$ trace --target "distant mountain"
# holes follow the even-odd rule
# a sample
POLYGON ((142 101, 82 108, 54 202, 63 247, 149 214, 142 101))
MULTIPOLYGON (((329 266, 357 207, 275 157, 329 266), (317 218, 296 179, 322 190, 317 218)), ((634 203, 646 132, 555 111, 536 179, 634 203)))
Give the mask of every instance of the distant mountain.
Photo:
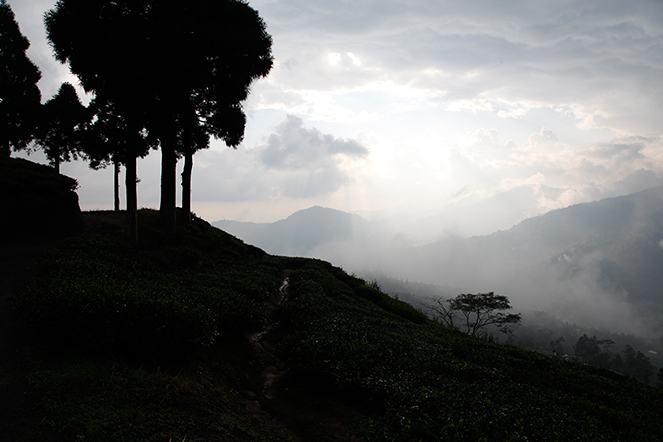
POLYGON ((362 260, 387 273, 404 279, 457 287, 471 292, 492 290, 507 294, 528 307, 546 310, 555 307, 570 318, 600 316, 601 324, 608 327, 620 321, 624 327, 660 327, 659 317, 663 314, 663 188, 654 188, 635 194, 572 206, 526 220, 507 230, 470 238, 448 238, 425 246, 380 253, 372 257, 355 258, 354 265, 337 258, 336 262, 361 273, 355 266, 362 260))
MULTIPOLYGON (((487 235, 467 238, 452 236, 423 246, 413 247, 384 233, 390 231, 377 221, 368 221, 361 217, 336 210, 316 207, 300 211, 277 223, 261 224, 218 221, 214 225, 274 254, 308 256, 328 260, 358 274, 370 275, 382 272, 398 279, 450 288, 458 292, 479 292, 494 291, 507 294, 517 308, 546 310, 572 321, 636 333, 650 333, 653 328, 663 332, 659 317, 663 317, 663 188, 653 188, 635 194, 576 205, 524 220, 512 228, 487 235)), ((408 295, 399 289, 400 296, 406 299, 408 295)))
MULTIPOLYGON (((652 281, 663 282, 663 188, 659 187, 630 195, 572 206, 526 220, 510 229, 483 236, 466 239, 468 258, 475 262, 483 262, 482 257, 492 257, 504 261, 555 266, 566 279, 591 263, 596 264, 598 271, 598 279, 604 284, 610 284, 614 288, 625 289, 632 295, 645 289, 653 289, 652 281)), ((443 240, 419 249, 424 253, 435 253, 449 248, 450 242, 456 241, 443 240)))
POLYGON ((316 206, 298 211, 287 218, 273 223, 249 223, 225 220, 213 222, 214 226, 234 235, 246 242, 257 246, 272 254, 298 256, 305 256, 322 244, 339 241, 346 241, 367 236, 370 230, 369 222, 360 216, 333 209, 316 206))

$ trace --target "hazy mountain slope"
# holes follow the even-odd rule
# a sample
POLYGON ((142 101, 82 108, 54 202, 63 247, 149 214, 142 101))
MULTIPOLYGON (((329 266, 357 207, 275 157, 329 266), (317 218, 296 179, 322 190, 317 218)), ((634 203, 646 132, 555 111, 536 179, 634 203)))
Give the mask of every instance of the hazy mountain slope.
POLYGON ((298 211, 287 218, 273 223, 247 223, 223 220, 212 223, 215 227, 220 228, 240 238, 244 241, 262 248, 270 254, 304 256, 321 244, 333 241, 344 241, 365 236, 369 230, 369 222, 359 216, 332 209, 315 206, 310 208, 298 211))
POLYGON ((328 209, 314 208, 294 215, 288 219, 262 228, 262 237, 229 230, 250 243, 286 254, 303 254, 331 261, 359 274, 387 273, 392 277, 455 288, 459 292, 497 291, 509 295, 517 309, 531 309, 551 311, 566 320, 633 333, 650 333, 659 328, 656 316, 663 313, 663 302, 659 288, 663 285, 663 247, 663 188, 653 188, 636 194, 576 205, 525 220, 510 229, 483 236, 465 238, 454 236, 420 247, 393 247, 399 242, 387 239, 379 221, 357 223, 362 228, 351 231, 346 226, 350 215, 328 209), (340 219, 346 221, 345 228, 330 227, 340 219), (317 218, 309 215, 317 213, 322 216, 317 218), (336 215, 325 219, 326 214, 336 215))
POLYGON ((655 188, 636 194, 568 207, 526 220, 508 230, 466 239, 450 238, 425 246, 381 254, 371 261, 373 266, 402 278, 437 284, 448 284, 469 291, 499 291, 510 295, 522 308, 555 309, 571 320, 597 320, 599 325, 609 327, 637 326, 642 331, 659 325, 653 321, 663 312, 663 299, 660 288, 663 284, 663 188, 655 188))

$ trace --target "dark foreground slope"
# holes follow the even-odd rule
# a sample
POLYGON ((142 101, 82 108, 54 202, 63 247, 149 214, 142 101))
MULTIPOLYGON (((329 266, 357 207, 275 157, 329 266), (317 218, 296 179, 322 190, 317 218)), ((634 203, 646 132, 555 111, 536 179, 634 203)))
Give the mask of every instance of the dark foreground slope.
MULTIPOLYGON (((22 319, 20 351, 15 354, 28 394, 36 399, 32 410, 42 430, 14 440, 157 441, 437 441, 519 440, 542 441, 663 441, 663 394, 658 390, 616 374, 516 348, 470 338, 431 322, 413 308, 383 294, 374 286, 320 260, 271 256, 199 220, 178 232, 178 245, 163 245, 156 212, 140 211, 141 243, 133 245, 110 227, 72 238, 44 257, 37 274, 15 300, 15 314, 22 319)), ((96 213, 97 223, 105 215, 96 213)))
POLYGON ((22 159, 0 157, 0 229, 3 243, 12 242, 16 239, 32 238, 76 232, 83 226, 76 189, 79 184, 72 178, 58 174, 53 168, 22 159))

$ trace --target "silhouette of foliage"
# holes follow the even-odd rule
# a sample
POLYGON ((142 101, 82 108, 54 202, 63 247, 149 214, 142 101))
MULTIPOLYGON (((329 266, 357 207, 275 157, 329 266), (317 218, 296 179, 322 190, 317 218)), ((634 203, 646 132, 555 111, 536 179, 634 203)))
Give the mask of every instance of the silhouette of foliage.
POLYGON ((641 351, 637 351, 630 345, 626 345, 623 352, 624 356, 623 358, 624 362, 625 374, 626 374, 644 383, 649 383, 653 374, 654 370, 649 358, 644 355, 641 351))
POLYGON ((41 102, 41 95, 36 83, 41 79, 41 72, 27 57, 26 52, 30 45, 28 39, 22 35, 9 4, 2 0, 0 4, 0 155, 10 156, 11 148, 18 150, 24 149, 33 138, 36 121, 35 117, 38 113, 41 102))
POLYGON ((148 155, 150 149, 158 147, 158 140, 145 130, 137 131, 118 110, 114 103, 97 97, 89 105, 90 112, 94 114, 94 120, 86 127, 85 154, 92 169, 106 168, 110 163, 115 166, 115 180, 114 184, 115 202, 115 209, 119 210, 118 182, 119 164, 125 165, 126 171, 125 181, 127 200, 127 231, 130 237, 137 238, 137 228, 136 219, 138 206, 136 185, 138 181, 136 166, 136 158, 142 158, 148 155))
POLYGON ((161 211, 166 228, 173 228, 175 217, 175 173, 178 153, 192 155, 195 150, 206 147, 209 136, 223 139, 230 146, 237 146, 242 140, 246 119, 240 103, 246 99, 252 81, 267 74, 272 67, 271 40, 264 23, 256 11, 240 0, 193 0, 185 2, 172 0, 137 0, 103 1, 61 0, 45 16, 48 37, 60 62, 68 62, 72 73, 78 76, 85 90, 94 92, 115 104, 119 113, 137 128, 145 128, 159 137, 162 153, 161 211))
POLYGON ((36 137, 36 145, 41 146, 45 153, 50 163, 59 174, 61 162, 67 162, 77 158, 83 149, 84 128, 90 117, 87 108, 81 103, 74 87, 69 83, 65 82, 61 86, 57 94, 43 105, 36 137))
POLYGON ((0 228, 5 234, 2 241, 4 246, 10 243, 19 243, 27 238, 46 237, 51 235, 70 234, 83 228, 83 222, 76 192, 78 184, 75 179, 56 173, 53 168, 20 158, 12 158, 0 157, 0 228))
POLYGON ((595 366, 602 368, 610 368, 612 356, 610 349, 615 343, 610 339, 599 340, 596 336, 590 338, 587 334, 583 334, 577 341, 573 347, 576 356, 580 357, 583 361, 595 366))
POLYGON ((503 312, 512 308, 507 296, 501 295, 495 295, 493 291, 488 293, 468 294, 462 294, 450 299, 435 297, 427 298, 431 302, 423 307, 449 328, 464 328, 465 333, 474 336, 482 329, 491 325, 496 326, 502 333, 511 333, 513 324, 521 322, 521 314, 507 314, 503 312))

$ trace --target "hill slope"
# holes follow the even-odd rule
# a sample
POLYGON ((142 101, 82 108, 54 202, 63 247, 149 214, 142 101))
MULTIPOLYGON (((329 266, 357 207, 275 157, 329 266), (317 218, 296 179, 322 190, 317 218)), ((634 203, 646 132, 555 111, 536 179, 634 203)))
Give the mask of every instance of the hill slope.
POLYGON ((278 441, 295 440, 328 441, 504 440, 651 441, 663 439, 663 393, 617 374, 523 350, 471 338, 430 321, 408 305, 388 297, 375 286, 320 260, 271 256, 197 219, 191 227, 180 228, 177 246, 163 245, 156 212, 140 211, 141 242, 134 247, 118 231, 81 235, 68 241, 44 258, 38 275, 16 299, 16 312, 25 322, 20 358, 30 390, 41 398, 34 412, 43 417, 42 425, 52 433, 46 439, 34 434, 31 440, 141 441, 278 441))
POLYGON ((78 202, 78 196, 75 191, 79 184, 74 179, 59 174, 51 167, 34 163, 23 159, 0 157, 0 229, 4 242, 31 237, 35 237, 74 232, 81 229, 82 225, 81 213, 78 202))
POLYGON ((510 229, 483 236, 464 238, 451 236, 425 246, 396 248, 377 241, 348 241, 316 248, 316 256, 333 262, 359 274, 386 274, 395 278, 452 288, 449 295, 494 291, 508 295, 517 310, 548 310, 566 321, 651 337, 659 336, 662 330, 658 319, 663 312, 663 301, 659 287, 663 286, 663 197, 663 188, 653 188, 636 194, 577 205, 525 220, 510 229))

